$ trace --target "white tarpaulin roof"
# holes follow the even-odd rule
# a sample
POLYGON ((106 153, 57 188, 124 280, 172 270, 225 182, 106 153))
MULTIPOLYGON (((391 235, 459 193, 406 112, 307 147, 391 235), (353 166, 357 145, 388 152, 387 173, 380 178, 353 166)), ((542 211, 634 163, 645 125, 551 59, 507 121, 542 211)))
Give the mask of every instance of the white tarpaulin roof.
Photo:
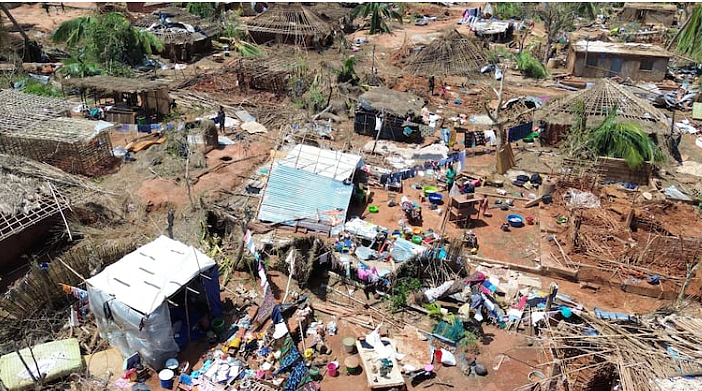
POLYGON ((141 247, 106 268, 99 274, 87 280, 91 286, 113 296, 119 301, 143 314, 148 315, 166 299, 175 293, 201 272, 216 264, 215 261, 193 247, 171 239, 165 236, 161 236, 155 240, 141 247))
POLYGON ((362 166, 362 161, 360 156, 331 150, 322 149, 308 145, 298 144, 289 152, 285 158, 280 161, 280 164, 289 167, 316 174, 323 177, 335 179, 341 181, 351 177, 355 170, 362 166))

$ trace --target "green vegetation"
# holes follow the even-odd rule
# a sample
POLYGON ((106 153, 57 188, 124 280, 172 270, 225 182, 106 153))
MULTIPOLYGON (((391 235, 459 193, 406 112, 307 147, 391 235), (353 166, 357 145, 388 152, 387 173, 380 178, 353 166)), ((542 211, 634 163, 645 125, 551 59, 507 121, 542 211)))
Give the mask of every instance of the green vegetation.
POLYGON ((467 347, 467 353, 480 354, 480 349, 477 336, 473 333, 471 331, 465 330, 462 338, 459 341, 457 345, 467 347))
POLYGON ((357 61, 357 58, 352 56, 346 59, 343 64, 342 68, 338 71, 337 82, 341 83, 345 83, 347 82, 353 85, 357 85, 359 81, 359 78, 356 73, 354 67, 357 61))
POLYGON ((129 20, 122 13, 112 12, 95 16, 85 16, 72 19, 62 23, 53 34, 53 41, 57 43, 66 43, 69 49, 81 49, 80 61, 102 65, 109 74, 124 76, 129 76, 131 72, 130 67, 139 63, 148 55, 152 54, 154 50, 158 51, 163 50, 164 44, 153 34, 144 30, 134 28, 129 20))
POLYGON ((505 47, 501 46, 495 46, 489 50, 488 55, 488 61, 492 64, 497 64, 501 62, 501 59, 508 59, 513 57, 512 53, 509 52, 505 47))
POLYGON ((241 24, 238 15, 234 14, 227 17, 224 22, 224 29, 222 36, 230 38, 230 49, 236 52, 243 57, 263 56, 263 52, 257 45, 244 41, 244 31, 241 27, 241 24))
POLYGON ((517 66, 521 73, 528 77, 539 79, 545 78, 549 75, 545 67, 542 63, 532 56, 532 54, 528 51, 521 51, 515 58, 517 66))
POLYGON ((692 12, 686 22, 685 22, 675 40, 676 47, 675 51, 680 54, 689 57, 697 62, 702 62, 702 5, 697 5, 692 12))
POLYGON ((493 3, 493 10, 495 14, 498 18, 505 19, 509 19, 513 18, 518 19, 525 18, 526 10, 523 3, 515 2, 499 2, 497 3, 493 3))
POLYGON ((61 89, 51 84, 44 84, 40 82, 29 77, 27 77, 21 80, 24 81, 24 87, 21 88, 22 91, 26 93, 40 96, 49 97, 62 97, 63 95, 61 89))
POLYGON ((186 8, 187 12, 202 18, 210 18, 214 16, 217 10, 217 4, 213 2, 188 2, 186 8))
POLYGON ((63 62, 63 66, 58 72, 63 76, 80 77, 78 78, 97 75, 101 73, 98 64, 84 60, 84 52, 81 52, 71 57, 64 60, 63 62))
POLYGON ((405 279, 401 280, 398 284, 396 284, 391 294, 385 297, 390 301, 391 307, 393 311, 401 308, 407 304, 407 300, 410 294, 420 289, 421 288, 421 284, 420 280, 415 278, 405 279))
POLYGON ((629 167, 634 170, 646 161, 661 162, 665 160, 665 156, 663 153, 648 135, 638 125, 631 123, 619 123, 615 122, 616 116, 616 108, 609 112, 607 117, 603 123, 596 128, 592 130, 586 142, 589 144, 591 150, 599 156, 611 157, 624 159, 629 167))
POLYGON ((369 34, 387 33, 391 33, 391 28, 387 25, 386 20, 396 20, 401 24, 403 23, 402 16, 404 7, 404 3, 389 3, 367 2, 359 5, 353 10, 352 19, 356 18, 358 16, 365 18, 371 16, 369 24, 370 31, 369 34))

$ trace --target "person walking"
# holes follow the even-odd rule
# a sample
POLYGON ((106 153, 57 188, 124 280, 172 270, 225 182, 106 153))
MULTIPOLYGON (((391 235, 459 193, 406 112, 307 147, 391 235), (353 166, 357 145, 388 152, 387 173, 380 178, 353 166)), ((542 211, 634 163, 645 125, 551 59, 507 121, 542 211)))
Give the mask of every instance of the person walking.
POLYGON ((50 16, 49 5, 49 4, 45 2, 43 3, 42 4, 42 8, 45 10, 46 14, 50 16))

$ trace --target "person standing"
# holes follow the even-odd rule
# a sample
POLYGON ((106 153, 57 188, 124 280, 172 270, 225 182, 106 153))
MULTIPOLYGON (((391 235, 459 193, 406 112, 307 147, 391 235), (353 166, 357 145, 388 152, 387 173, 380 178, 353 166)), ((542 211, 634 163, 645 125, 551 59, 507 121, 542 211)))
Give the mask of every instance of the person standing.
POLYGON ((456 172, 453 167, 453 166, 452 162, 447 165, 446 176, 447 190, 450 191, 455 181, 456 173, 456 172))
POLYGON ((446 93, 447 92, 447 88, 446 84, 442 84, 440 95, 441 98, 444 99, 445 99, 446 93))
POLYGON ((226 117, 223 106, 220 106, 217 118, 219 125, 219 129, 221 133, 224 133, 225 127, 225 121, 226 117))
POLYGON ((435 77, 433 74, 429 79, 429 88, 431 96, 434 96, 435 81, 435 77))
POLYGON ((45 10, 46 14, 50 16, 49 5, 49 4, 45 2, 43 3, 42 4, 42 8, 45 10))

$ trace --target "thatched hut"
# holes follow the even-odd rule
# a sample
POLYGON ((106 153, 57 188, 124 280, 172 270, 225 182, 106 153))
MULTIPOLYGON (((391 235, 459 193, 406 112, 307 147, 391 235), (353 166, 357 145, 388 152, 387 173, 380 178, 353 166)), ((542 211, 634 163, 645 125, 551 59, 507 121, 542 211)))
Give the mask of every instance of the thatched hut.
POLYGON ((13 268, 18 265, 14 264, 27 251, 27 247, 41 242, 41 238, 46 235, 51 227, 61 223, 60 213, 68 209, 74 204, 87 199, 96 189, 83 179, 46 164, 20 157, 0 154, 0 272, 4 273, 9 268, 13 268))
POLYGON ((292 4, 285 4, 279 3, 273 5, 266 11, 246 23, 246 29, 254 42, 259 43, 273 42, 287 44, 291 44, 304 47, 325 46, 331 43, 332 29, 323 18, 310 9, 298 3, 292 4))
POLYGON ((218 20, 207 20, 188 13, 182 9, 174 7, 160 9, 135 22, 135 26, 155 34, 164 43, 164 49, 160 53, 165 57, 175 61, 191 61, 194 54, 205 52, 212 47, 212 38, 220 34, 224 30, 218 20))
POLYGON ((566 134, 577 118, 578 102, 582 102, 584 119, 587 126, 592 127, 598 126, 604 121, 611 110, 616 110, 618 121, 635 123, 647 132, 655 134, 666 134, 670 127, 670 122, 662 112, 644 100, 636 96, 625 87, 609 79, 601 79, 592 87, 549 102, 536 114, 536 118, 541 120, 547 124, 545 133, 541 135, 542 142, 553 145, 564 139, 566 134))
POLYGON ((245 90, 251 89, 263 91, 269 91, 281 95, 291 91, 301 94, 306 90, 312 80, 310 73, 307 69, 298 62, 288 58, 268 56, 264 57, 240 58, 231 60, 225 64, 225 69, 232 73, 235 73, 238 83, 240 89, 245 90))
POLYGON ((166 114, 170 112, 171 99, 168 94, 169 87, 165 82, 100 75, 91 77, 68 79, 62 80, 62 86, 79 90, 82 97, 92 96, 105 109, 105 117, 107 121, 126 124, 146 123, 157 122, 166 114))
POLYGON ((488 65, 487 52, 482 43, 472 40, 453 29, 431 43, 420 51, 413 54, 405 60, 404 70, 415 75, 429 76, 433 75, 442 77, 449 76, 467 76, 477 74, 483 66, 488 65))
POLYGON ((355 115, 354 129, 356 133, 391 140, 405 142, 418 142, 423 139, 418 127, 421 122, 421 109, 425 104, 425 100, 413 94, 378 87, 367 91, 359 97, 355 115), (380 130, 376 128, 379 120, 381 125, 380 130))
POLYGON ((40 97, 12 90, 0 90, 0 153, 22 156, 50 164, 68 172, 86 175, 96 175, 113 162, 112 147, 108 132, 113 124, 67 117, 71 103, 63 100, 40 97))

